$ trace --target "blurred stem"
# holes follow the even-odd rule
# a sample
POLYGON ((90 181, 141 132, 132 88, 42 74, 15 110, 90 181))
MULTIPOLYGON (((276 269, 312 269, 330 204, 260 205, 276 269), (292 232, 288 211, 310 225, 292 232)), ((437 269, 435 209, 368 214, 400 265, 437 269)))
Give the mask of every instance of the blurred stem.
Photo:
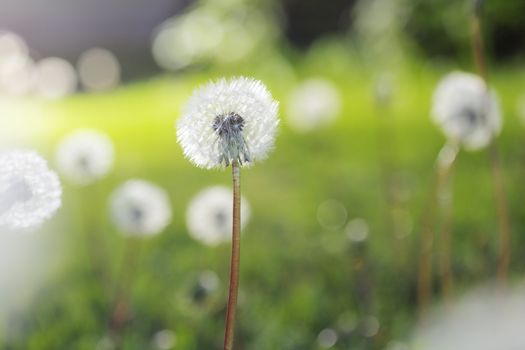
POLYGON ((125 240, 125 245, 121 265, 118 273, 116 277, 114 297, 109 309, 108 326, 111 336, 115 343, 115 350, 121 349, 122 335, 125 323, 129 317, 128 298, 131 293, 132 285, 139 259, 141 245, 137 238, 131 237, 125 240))
POLYGON ((236 309, 238 293, 240 256, 240 200, 240 169, 238 161, 234 161, 232 165, 233 191, 233 214, 232 237, 232 249, 231 262, 230 279, 229 294, 227 308, 225 333, 224 346, 224 350, 230 350, 233 348, 234 332, 236 309))
POLYGON ((379 151, 383 196, 385 204, 384 209, 384 213, 385 221, 391 232, 391 236, 396 252, 396 256, 404 257, 405 255, 402 250, 401 234, 399 226, 395 216, 395 211, 400 207, 398 197, 395 192, 396 188, 396 182, 394 176, 394 151, 395 139, 393 131, 394 126, 391 119, 392 117, 388 103, 381 104, 376 102, 378 113, 377 139, 379 151))
POLYGON ((449 142, 444 145, 437 158, 435 167, 436 171, 434 180, 426 207, 423 214, 422 229, 422 234, 420 246, 420 253, 418 277, 417 287, 418 305, 420 316, 424 316, 430 302, 432 271, 432 258, 434 235, 436 212, 436 204, 438 196, 441 192, 444 185, 447 182, 459 149, 456 142, 449 142))
MULTIPOLYGON (((498 214, 499 228, 499 252, 498 279, 501 284, 506 283, 508 272, 508 268, 510 261, 510 227, 506 196, 504 186, 498 147, 494 139, 489 146, 489 155, 491 164, 493 181, 498 214)), ((479 75, 484 80, 488 91, 488 80, 485 62, 483 41, 481 27, 481 8, 482 2, 478 0, 475 4, 472 14, 471 26, 472 32, 472 42, 473 54, 479 75)))
POLYGON ((488 78, 485 64, 484 51, 483 38, 482 40, 481 28, 480 9, 474 9, 471 21, 471 27, 472 35, 471 39, 472 41, 472 45, 473 55, 478 73, 481 78, 488 84, 488 78))
MULTIPOLYGON (((442 213, 442 220, 440 236, 439 272, 441 283, 442 292, 446 301, 451 302, 453 291, 453 277, 451 260, 452 240, 451 232, 452 230, 452 221, 453 209, 452 205, 453 197, 452 185, 450 179, 452 175, 451 173, 448 180, 444 183, 439 195, 439 201, 442 213)), ((453 169, 452 167, 450 171, 452 173, 453 169)))
POLYGON ((105 259, 106 255, 105 256, 106 251, 104 243, 100 236, 100 231, 99 214, 96 208, 88 208, 85 203, 99 202, 99 187, 95 184, 81 189, 80 192, 83 198, 88 199, 81 202, 81 211, 84 215, 85 225, 84 236, 87 254, 94 278, 104 290, 102 291, 108 294, 107 286, 109 279, 105 266, 107 266, 105 259))
POLYGON ((510 230, 509 217, 507 205, 507 201, 504 188, 501 166, 497 144, 493 142, 489 145, 489 150, 493 180, 499 220, 499 254, 498 277, 500 283, 504 284, 507 279, 509 263, 510 263, 510 230))

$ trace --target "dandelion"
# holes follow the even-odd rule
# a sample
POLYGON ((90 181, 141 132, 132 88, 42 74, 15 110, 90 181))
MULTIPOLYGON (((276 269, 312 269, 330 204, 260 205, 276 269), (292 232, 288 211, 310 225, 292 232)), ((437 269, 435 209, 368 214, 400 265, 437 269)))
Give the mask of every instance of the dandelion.
POLYGON ((129 319, 129 308, 127 300, 132 290, 132 284, 139 261, 140 251, 140 242, 136 239, 160 234, 171 221, 171 206, 168 195, 163 189, 147 181, 138 179, 132 179, 124 183, 113 192, 110 198, 110 204, 111 218, 119 230, 127 237, 120 269, 115 282, 115 293, 108 317, 108 324, 113 342, 120 348, 125 321, 129 319))
POLYGON ((114 151, 111 139, 106 135, 95 130, 89 130, 78 130, 65 137, 59 145, 56 152, 56 159, 59 170, 70 181, 78 185, 87 185, 92 183, 106 175, 112 168, 114 156, 114 151))
POLYGON ((440 126, 447 137, 452 141, 461 143, 467 150, 476 150, 486 147, 501 130, 501 114, 497 97, 494 91, 488 91, 486 85, 482 79, 476 75, 462 72, 453 72, 444 77, 437 87, 433 99, 433 119, 440 126))
POLYGON ((434 93, 432 111, 433 120, 440 126, 447 137, 448 141, 439 153, 436 162, 436 178, 431 199, 429 203, 422 242, 419 283, 419 293, 420 305, 423 309, 428 302, 430 290, 431 260, 434 221, 435 219, 434 206, 437 201, 443 214, 443 222, 441 226, 441 250, 439 266, 443 291, 448 298, 452 288, 452 275, 450 257, 450 228, 452 219, 452 193, 450 189, 450 175, 461 145, 468 150, 478 150, 492 144, 495 137, 501 132, 502 122, 500 109, 496 93, 489 89, 485 81, 477 75, 457 71, 448 74, 439 83, 434 93))
MULTIPOLYGON (((214 186, 206 189, 198 193, 194 198, 189 205, 186 215, 188 229, 191 236, 198 241, 206 245, 214 246, 224 242, 231 241, 232 220, 233 212, 231 204, 232 191, 226 187, 220 186, 214 186)), ((250 208, 248 203, 245 198, 241 196, 241 232, 249 220, 250 214, 250 208)))
MULTIPOLYGON (((510 224, 507 198, 505 192, 501 164, 498 147, 496 142, 491 142, 489 152, 492 174, 493 184, 496 200, 499 223, 499 257, 498 276, 500 284, 506 282, 510 260, 510 224)), ((481 26, 482 22, 481 19, 482 9, 484 2, 481 0, 476 0, 472 2, 471 21, 471 40, 473 52, 473 57, 476 64, 478 74, 487 86, 488 78, 485 63, 483 40, 481 26)))
POLYGON ((61 199, 62 191, 60 182, 56 174, 48 168, 47 162, 35 152, 17 150, 0 153, 0 227, 9 230, 25 230, 35 228, 54 215, 61 205, 61 199))
POLYGON ((110 200, 111 210, 111 216, 115 224, 124 234, 132 236, 150 236, 160 233, 169 223, 171 219, 171 207, 168 195, 163 189, 149 182, 143 180, 136 179, 128 181, 115 190, 112 195, 110 200))
POLYGON ((186 105, 182 116, 177 123, 177 137, 186 157, 197 166, 205 168, 217 168, 232 167, 233 189, 232 251, 229 295, 227 308, 224 350, 231 350, 233 345, 234 327, 239 278, 241 211, 240 180, 240 167, 250 165, 267 157, 268 152, 272 148, 279 121, 278 116, 278 104, 261 82, 250 78, 241 77, 229 80, 223 79, 209 84, 197 90, 186 105))
POLYGON ((341 108, 341 97, 339 91, 333 83, 325 79, 319 78, 314 78, 304 82, 293 91, 288 101, 287 113, 288 121, 291 127, 299 132, 308 132, 328 125, 334 122, 340 114, 341 108))

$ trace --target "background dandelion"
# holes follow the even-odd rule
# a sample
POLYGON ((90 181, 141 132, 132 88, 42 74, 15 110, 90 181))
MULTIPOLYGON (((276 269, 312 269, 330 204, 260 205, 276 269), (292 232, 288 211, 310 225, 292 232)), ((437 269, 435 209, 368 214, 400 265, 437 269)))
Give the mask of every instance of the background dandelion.
POLYGON ((105 176, 111 169, 113 165, 114 153, 113 145, 110 138, 106 135, 96 130, 76 130, 64 138, 57 147, 56 156, 57 165, 61 173, 70 181, 78 185, 87 185, 105 176))
POLYGON ((32 151, 8 151, 0 153, 0 229, 5 230, 23 230, 35 228, 54 215, 61 204, 62 189, 56 174, 48 168, 46 161, 36 153, 32 151))
POLYGON ((111 217, 114 223, 123 234, 133 236, 148 236, 158 234, 164 230, 171 220, 171 207, 169 198, 166 192, 159 187, 149 182, 137 179, 133 179, 126 182, 114 191, 110 199, 111 217))
MULTIPOLYGON (((232 191, 226 187, 220 186, 215 186, 203 190, 196 195, 189 204, 186 215, 186 219, 188 230, 191 236, 198 241, 204 244, 212 246, 231 241, 231 237, 233 210, 231 205, 232 191)), ((241 196, 241 233, 249 220, 251 215, 251 210, 249 204, 245 198, 241 196)))
POLYGON ((312 78, 305 81, 291 92, 287 106, 287 116, 288 122, 292 128, 300 132, 305 132, 312 131, 331 124, 339 116, 341 109, 341 97, 339 92, 335 86, 328 80, 319 78, 312 78))

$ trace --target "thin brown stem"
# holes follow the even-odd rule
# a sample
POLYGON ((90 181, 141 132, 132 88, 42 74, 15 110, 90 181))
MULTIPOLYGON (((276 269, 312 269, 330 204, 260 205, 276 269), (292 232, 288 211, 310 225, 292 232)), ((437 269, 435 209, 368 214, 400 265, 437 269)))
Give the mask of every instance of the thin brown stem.
POLYGON ((436 161, 436 172, 434 180, 425 210, 422 223, 422 235, 420 245, 420 253, 418 277, 417 287, 418 297, 418 305, 420 316, 424 316, 428 307, 430 300, 432 285, 432 259, 436 213, 436 204, 438 195, 446 182, 447 182, 458 151, 458 146, 454 143, 447 143, 440 152, 436 161))
MULTIPOLYGON (((499 252, 498 279, 501 284, 506 283, 508 272, 508 268, 510 261, 510 228, 509 215, 507 205, 507 201, 503 181, 502 171, 498 148, 495 140, 493 140, 489 148, 489 152, 498 215, 499 227, 499 252)), ((478 6, 474 9, 472 17, 472 42, 473 54, 479 75, 485 82, 488 90, 488 79, 485 64, 484 52, 480 13, 481 13, 481 3, 476 3, 478 6)))
POLYGON ((234 161, 232 165, 233 191, 233 214, 232 237, 232 253, 231 258, 230 281, 228 302, 227 306, 226 321, 224 345, 224 350, 232 350, 233 346, 236 309, 238 293, 240 257, 240 214, 241 205, 240 198, 240 168, 238 162, 234 161))

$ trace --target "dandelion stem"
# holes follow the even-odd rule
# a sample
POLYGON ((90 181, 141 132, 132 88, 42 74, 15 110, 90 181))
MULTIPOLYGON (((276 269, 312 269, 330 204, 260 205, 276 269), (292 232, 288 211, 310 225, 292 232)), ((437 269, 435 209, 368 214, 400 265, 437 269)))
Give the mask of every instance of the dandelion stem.
MULTIPOLYGON (((504 187, 499 151, 495 140, 493 140, 489 147, 489 155, 491 164, 493 181, 498 215, 499 227, 499 256, 498 279, 501 284, 506 283, 508 272, 508 268, 510 261, 510 230, 509 215, 507 205, 507 200, 504 187)), ((485 82, 488 89, 488 79, 485 64, 483 41, 481 29, 481 0, 477 0, 473 9, 471 22, 473 55, 477 67, 478 73, 485 82)))
POLYGON ((436 212, 436 204, 438 196, 447 182, 458 151, 457 143, 446 143, 439 153, 436 163, 436 171, 434 181, 424 214, 422 226, 422 234, 420 246, 420 255, 417 287, 418 303, 420 316, 424 316, 430 300, 431 289, 432 265, 432 258, 436 212))
POLYGON ((489 149, 492 173, 499 220, 499 254, 498 277, 500 283, 506 283, 508 272, 508 268, 510 261, 510 231, 508 215, 507 201, 504 189, 501 166, 497 144, 492 142, 489 149))
POLYGON ((114 298, 110 306, 109 313, 108 326, 111 336, 115 343, 115 349, 120 349, 122 344, 122 331, 123 333, 125 323, 129 316, 128 301, 128 297, 130 296, 134 277, 138 263, 140 252, 140 242, 133 237, 126 239, 122 261, 116 280, 114 298))
POLYGON ((439 195, 439 201, 442 213, 442 219, 440 235, 439 273, 441 281, 442 292, 447 302, 451 302, 453 291, 453 277, 451 259, 452 237, 451 238, 452 220, 452 216, 453 212, 452 207, 452 195, 451 182, 450 179, 444 183, 439 195))
POLYGON ((225 333, 224 346, 224 350, 231 350, 233 347, 234 332, 236 308, 238 292, 239 278, 240 252, 240 185, 240 169, 238 161, 234 160, 232 164, 233 192, 233 214, 232 237, 232 249, 231 262, 230 279, 229 294, 227 308, 225 333))

